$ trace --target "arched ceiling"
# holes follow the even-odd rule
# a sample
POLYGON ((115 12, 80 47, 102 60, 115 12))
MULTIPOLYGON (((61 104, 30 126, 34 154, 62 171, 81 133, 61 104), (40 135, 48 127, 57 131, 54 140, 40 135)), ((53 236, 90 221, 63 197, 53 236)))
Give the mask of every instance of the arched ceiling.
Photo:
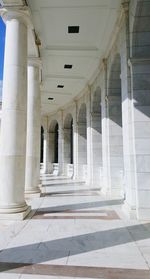
MULTIPOLYGON (((42 113, 47 114, 55 111, 76 97, 86 86, 91 78, 98 68, 101 60, 104 56, 114 29, 118 16, 120 12, 121 0, 27 0, 23 2, 27 3, 30 9, 33 22, 36 33, 41 42, 40 53, 42 60, 42 83, 41 87, 42 95, 42 113), (68 26, 79 26, 79 33, 68 33, 68 26), (72 65, 70 69, 64 67, 64 65, 72 65), (58 88, 58 85, 63 85, 63 88, 58 88), (53 100, 49 100, 48 98, 54 98, 53 100)), ((30 40, 29 45, 32 53, 32 41, 30 40)), ((14 2, 14 0, 4 0, 3 2, 14 2)), ((18 4, 20 0, 15 0, 18 4)))

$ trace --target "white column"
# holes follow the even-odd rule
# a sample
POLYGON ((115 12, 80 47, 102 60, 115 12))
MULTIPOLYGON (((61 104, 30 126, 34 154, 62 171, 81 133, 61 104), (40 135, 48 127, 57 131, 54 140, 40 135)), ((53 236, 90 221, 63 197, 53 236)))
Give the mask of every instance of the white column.
MULTIPOLYGON (((53 173, 53 169, 54 157, 54 147, 55 133, 53 132, 49 132, 48 136, 49 138, 49 144, 48 153, 49 157, 48 155, 49 161, 49 173, 53 173)), ((48 162, 48 159, 47 160, 48 162)))
POLYGON ((87 130, 87 178, 86 183, 90 186, 92 182, 91 180, 92 176, 92 150, 91 139, 92 141, 91 134, 91 94, 90 91, 88 95, 87 106, 87 111, 86 109, 87 116, 86 114, 87 124, 86 126, 87 130))
POLYGON ((78 177, 78 131, 77 116, 77 102, 75 102, 75 114, 73 118, 73 158, 74 172, 73 179, 77 179, 78 177))
POLYGON ((49 161, 50 154, 48 153, 50 153, 49 138, 49 134, 48 132, 44 130, 44 143, 43 154, 44 170, 43 169, 44 174, 48 174, 49 172, 49 165, 50 159, 49 161))
POLYGON ((129 3, 125 2, 126 3, 122 3, 122 10, 124 14, 124 26, 123 24, 124 43, 121 49, 121 63, 122 97, 122 116, 123 130, 124 164, 124 183, 125 199, 123 207, 123 211, 131 218, 136 218, 136 180, 135 173, 133 169, 135 170, 135 160, 133 160, 134 147, 133 140, 133 129, 132 125, 133 121, 132 107, 131 88, 131 75, 130 68, 128 64, 128 60, 130 56, 130 46, 129 15, 129 3))
MULTIPOLYGON (((102 187, 102 144, 101 121, 101 113, 97 112, 92 112, 91 115, 91 150, 92 148, 91 157, 91 168, 92 176, 91 181, 92 179, 92 185, 95 187, 102 187)), ((99 105, 100 107, 100 104, 99 105)))
POLYGON ((58 134, 59 132, 58 137, 58 155, 59 171, 59 175, 63 175, 64 173, 64 136, 63 121, 63 111, 61 111, 60 114, 59 129, 58 134))
POLYGON ((102 97, 101 105, 102 111, 102 154, 103 176, 103 180, 102 193, 107 194, 110 192, 110 171, 109 164, 110 166, 109 149, 109 137, 108 120, 109 122, 108 115, 108 89, 107 82, 108 84, 107 71, 107 61, 105 58, 103 61, 103 78, 102 97))
POLYGON ((40 195, 40 190, 38 184, 39 184, 40 168, 40 148, 41 116, 41 107, 40 88, 39 73, 40 61, 35 59, 31 59, 33 60, 29 60, 28 67, 28 99, 27 118, 27 133, 26 162, 26 166, 25 189, 25 194, 28 196, 35 196, 40 195))
POLYGON ((22 12, 9 11, 3 10, 1 12, 3 17, 6 22, 6 31, 5 52, 4 69, 3 92, 3 103, 2 114, 0 154, 0 160, 1 164, 0 169, 0 218, 8 219, 10 218, 22 219, 29 213, 30 209, 27 205, 24 198, 25 174, 26 137, 27 99, 27 16, 22 12))
POLYGON ((59 133, 58 138, 59 136, 58 140, 58 144, 59 142, 58 147, 58 155, 59 171, 59 175, 63 175, 64 173, 64 131, 62 127, 63 126, 59 126, 59 133))

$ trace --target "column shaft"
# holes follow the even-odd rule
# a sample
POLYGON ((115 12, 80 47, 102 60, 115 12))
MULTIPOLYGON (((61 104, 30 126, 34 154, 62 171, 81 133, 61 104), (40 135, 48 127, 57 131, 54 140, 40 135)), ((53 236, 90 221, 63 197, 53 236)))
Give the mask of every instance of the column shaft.
POLYGON ((27 26, 23 20, 23 15, 19 16, 14 13, 6 21, 6 33, 5 52, 4 69, 3 92, 2 122, 1 125, 1 141, 0 160, 1 164, 0 171, 0 214, 1 212, 0 218, 7 218, 7 213, 20 213, 13 218, 24 218, 29 211, 29 209, 24 198, 25 174, 25 165, 26 143, 26 123, 27 111, 26 113, 27 105, 27 26))
POLYGON ((25 189, 25 193, 29 195, 34 194, 39 194, 40 192, 39 185, 38 187, 39 182, 40 168, 40 131, 41 115, 40 110, 41 102, 40 97, 39 76, 39 66, 35 64, 35 65, 31 63, 31 64, 28 65, 28 99, 27 120, 27 140, 26 161, 26 172, 25 189))
POLYGON ((50 157, 50 136, 48 132, 46 131, 44 131, 44 161, 43 159, 44 163, 44 174, 45 174, 49 173, 49 169, 50 157))
POLYGON ((78 132, 77 117, 77 103, 75 103, 75 114, 73 120, 73 160, 74 170, 73 179, 77 179, 78 177, 78 132))
POLYGON ((58 155, 59 171, 59 175, 64 175, 64 136, 63 121, 63 111, 60 111, 60 119, 59 123, 58 138, 58 155))
POLYGON ((89 93, 87 105, 87 112, 86 110, 87 116, 86 114, 87 123, 86 127, 87 131, 87 174, 86 183, 89 185, 91 185, 92 181, 92 135, 91 131, 92 133, 91 124, 91 97, 90 93, 89 93))
POLYGON ((91 161, 92 167, 91 165, 92 173, 92 185, 99 187, 103 186, 102 185, 102 144, 101 121, 101 114, 99 113, 92 113, 91 120, 91 132, 92 156, 91 161))
POLYGON ((59 142, 58 147, 58 155, 59 171, 59 175, 63 175, 64 173, 64 131, 62 126, 63 125, 59 126, 59 133, 58 144, 59 142))

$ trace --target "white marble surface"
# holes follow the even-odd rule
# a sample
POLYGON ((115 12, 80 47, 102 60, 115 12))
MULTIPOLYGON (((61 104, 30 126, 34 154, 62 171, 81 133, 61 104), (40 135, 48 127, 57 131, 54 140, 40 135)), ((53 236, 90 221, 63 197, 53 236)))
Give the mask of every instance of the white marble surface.
MULTIPOLYGON (((99 219, 44 219, 30 219, 30 214, 27 220, 14 222, 0 221, 0 262, 34 263, 38 264, 70 266, 96 267, 119 268, 128 269, 149 270, 150 266, 150 225, 145 222, 145 224, 133 220, 129 220, 123 214, 121 210, 122 205, 119 200, 109 200, 105 201, 101 195, 95 194, 98 192, 93 190, 93 195, 89 196, 79 193, 79 195, 57 195, 43 197, 28 201, 32 206, 33 210, 46 211, 55 211, 53 216, 68 216, 70 213, 60 212, 68 209, 81 211, 100 210, 115 210, 122 219, 103 220, 99 219)), ((64 278, 66 277, 39 275, 15 274, 7 273, 0 273, 0 278, 38 278, 64 278)), ((52 187, 52 191, 62 188, 64 190, 68 191, 69 185, 59 185, 59 181, 55 178, 58 184, 52 187)), ((70 186, 72 190, 78 190, 75 184, 70 186)), ((48 187, 47 192, 51 193, 51 186, 48 187)), ((85 192, 85 185, 80 186, 85 192)), ((81 215, 87 216, 87 213, 81 213, 81 215)), ((72 217, 76 214, 70 214, 72 217)))
POLYGON ((39 60, 37 59, 33 59, 29 61, 28 70, 28 95, 27 122, 27 136, 26 159, 26 165, 25 186, 25 190, 26 194, 30 195, 41 192, 38 186, 40 167, 40 135, 41 127, 40 123, 41 119, 41 101, 40 92, 39 69, 39 60))

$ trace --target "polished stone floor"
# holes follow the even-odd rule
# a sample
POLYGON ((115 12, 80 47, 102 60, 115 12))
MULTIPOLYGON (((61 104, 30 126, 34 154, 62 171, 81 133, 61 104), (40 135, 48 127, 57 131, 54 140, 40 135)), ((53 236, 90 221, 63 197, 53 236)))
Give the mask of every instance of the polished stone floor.
POLYGON ((145 279, 150 278, 150 222, 141 222, 134 220, 128 220, 121 210, 122 204, 122 200, 118 199, 104 199, 97 188, 90 188, 81 181, 70 181, 69 179, 61 177, 59 179, 48 175, 42 175, 43 184, 42 189, 42 196, 31 201, 28 199, 28 203, 32 204, 32 211, 25 221, 0 221, 0 278, 21 279, 45 279, 86 278, 117 279, 145 279))

